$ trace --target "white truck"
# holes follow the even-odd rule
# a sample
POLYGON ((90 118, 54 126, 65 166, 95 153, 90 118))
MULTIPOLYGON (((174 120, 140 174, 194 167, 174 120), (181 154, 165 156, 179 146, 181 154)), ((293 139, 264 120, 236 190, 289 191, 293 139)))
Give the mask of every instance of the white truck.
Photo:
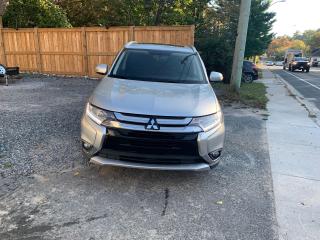
POLYGON ((303 57, 303 52, 302 50, 292 49, 288 49, 285 54, 284 62, 283 67, 284 70, 288 69, 289 71, 302 70, 304 73, 304 71, 309 72, 310 68, 310 63, 307 58, 303 57))

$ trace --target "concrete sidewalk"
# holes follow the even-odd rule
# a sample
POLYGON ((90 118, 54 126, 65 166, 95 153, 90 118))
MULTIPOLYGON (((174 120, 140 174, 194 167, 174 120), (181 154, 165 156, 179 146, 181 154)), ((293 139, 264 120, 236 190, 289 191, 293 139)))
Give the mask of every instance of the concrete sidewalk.
POLYGON ((277 218, 279 226, 279 230, 280 240, 316 240, 320 239, 320 128, 312 119, 308 117, 308 113, 304 107, 293 97, 289 93, 281 79, 275 77, 269 70, 265 70, 263 81, 267 87, 269 102, 267 107, 270 115, 267 124, 267 131, 275 197, 277 218))

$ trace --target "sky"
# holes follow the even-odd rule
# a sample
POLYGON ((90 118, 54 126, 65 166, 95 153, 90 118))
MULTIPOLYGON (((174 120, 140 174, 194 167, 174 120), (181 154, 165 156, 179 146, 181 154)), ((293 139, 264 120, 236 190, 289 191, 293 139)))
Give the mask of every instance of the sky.
POLYGON ((294 32, 299 31, 303 32, 303 31, 311 29, 311 30, 315 30, 320 28, 320 0, 287 0, 284 2, 275 3, 280 0, 273 0, 273 1, 275 4, 270 7, 270 10, 276 13, 276 21, 273 27, 273 31, 277 36, 286 35, 292 36, 294 32))

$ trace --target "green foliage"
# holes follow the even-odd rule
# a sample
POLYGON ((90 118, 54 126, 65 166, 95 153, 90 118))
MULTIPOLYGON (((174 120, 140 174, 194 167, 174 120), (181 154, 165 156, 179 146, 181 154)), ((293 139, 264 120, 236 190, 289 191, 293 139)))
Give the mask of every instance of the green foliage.
MULTIPOLYGON (((196 48, 200 51, 206 65, 208 71, 217 70, 215 71, 220 71, 224 74, 226 83, 230 79, 232 66, 232 60, 233 56, 238 24, 240 0, 216 0, 213 5, 205 11, 206 16, 204 24, 197 29, 196 36, 196 48)), ((274 19, 274 13, 267 12, 270 4, 269 1, 259 0, 252 0, 252 4, 248 30, 245 57, 252 57, 264 53, 266 50, 273 37, 273 33, 270 33, 274 19)))
POLYGON ((268 9, 271 2, 258 0, 253 0, 252 2, 250 18, 248 29, 248 33, 247 40, 245 55, 246 57, 250 57, 263 54, 272 40, 274 36, 271 32, 272 26, 274 22, 275 13, 267 12, 268 9))
POLYGON ((208 0, 182 0, 178 1, 172 0, 56 0, 56 2, 61 8, 65 9, 69 19, 73 26, 92 26, 103 25, 107 26, 148 25, 165 25, 188 24, 195 24, 203 18, 202 14, 207 5, 208 0))
POLYGON ((64 11, 58 6, 53 3, 49 0, 10 0, 6 10, 3 18, 5 26, 10 27, 16 28, 31 27, 37 26, 38 27, 71 27, 71 26, 64 11))
POLYGON ((318 31, 316 32, 312 35, 307 43, 310 47, 311 50, 316 50, 314 49, 320 48, 320 31, 318 31))
POLYGON ((295 32, 292 38, 294 39, 303 41, 309 48, 311 51, 316 49, 319 48, 320 48, 320 29, 316 30, 307 30, 302 33, 297 31, 298 32, 295 32))
POLYGON ((274 39, 273 39, 268 48, 267 53, 268 57, 270 57, 278 61, 279 61, 284 59, 285 52, 289 49, 298 49, 303 50, 304 54, 309 52, 309 48, 305 43, 304 41, 296 39, 289 38, 288 36, 281 36, 283 37, 278 37, 274 39))

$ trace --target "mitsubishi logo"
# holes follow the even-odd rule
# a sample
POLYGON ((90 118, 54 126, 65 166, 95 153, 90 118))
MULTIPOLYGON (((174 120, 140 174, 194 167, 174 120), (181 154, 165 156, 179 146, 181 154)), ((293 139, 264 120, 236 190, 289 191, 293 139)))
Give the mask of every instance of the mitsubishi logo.
POLYGON ((147 130, 160 130, 160 127, 157 122, 155 118, 150 118, 149 122, 148 123, 145 127, 147 130))

